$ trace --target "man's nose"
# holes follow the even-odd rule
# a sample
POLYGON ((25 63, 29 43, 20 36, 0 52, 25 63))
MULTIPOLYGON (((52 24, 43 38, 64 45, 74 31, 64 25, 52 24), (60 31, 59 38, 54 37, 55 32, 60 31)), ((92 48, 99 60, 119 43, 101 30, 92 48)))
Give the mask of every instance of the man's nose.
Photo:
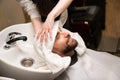
POLYGON ((63 34, 65 38, 69 37, 69 33, 67 32, 63 32, 63 34))

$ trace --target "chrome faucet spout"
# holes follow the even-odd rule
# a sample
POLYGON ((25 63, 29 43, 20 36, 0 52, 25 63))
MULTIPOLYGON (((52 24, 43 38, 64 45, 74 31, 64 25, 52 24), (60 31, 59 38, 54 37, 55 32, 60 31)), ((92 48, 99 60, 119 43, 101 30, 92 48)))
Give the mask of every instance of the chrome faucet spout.
POLYGON ((27 41, 27 36, 22 36, 22 34, 18 32, 12 32, 8 34, 6 41, 6 44, 2 47, 5 49, 9 49, 14 46, 16 45, 16 41, 22 40, 23 41, 27 41))
POLYGON ((25 36, 19 36, 21 37, 14 38, 6 42, 7 44, 11 44, 17 41, 21 40, 26 41, 27 39, 27 37, 25 36))

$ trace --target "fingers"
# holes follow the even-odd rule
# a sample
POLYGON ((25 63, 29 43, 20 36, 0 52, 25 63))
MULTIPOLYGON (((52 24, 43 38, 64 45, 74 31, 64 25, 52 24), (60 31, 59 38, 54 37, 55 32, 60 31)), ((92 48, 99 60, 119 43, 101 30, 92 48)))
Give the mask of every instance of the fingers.
POLYGON ((49 35, 51 40, 52 40, 52 30, 51 28, 49 32, 51 34, 49 35))
POLYGON ((39 35, 40 41, 43 42, 43 41, 47 42, 48 38, 48 30, 44 30, 46 31, 42 31, 39 35))
POLYGON ((38 33, 36 33, 36 38, 37 40, 40 39, 40 42, 47 42, 49 38, 52 39, 52 30, 50 29, 40 29, 38 33))

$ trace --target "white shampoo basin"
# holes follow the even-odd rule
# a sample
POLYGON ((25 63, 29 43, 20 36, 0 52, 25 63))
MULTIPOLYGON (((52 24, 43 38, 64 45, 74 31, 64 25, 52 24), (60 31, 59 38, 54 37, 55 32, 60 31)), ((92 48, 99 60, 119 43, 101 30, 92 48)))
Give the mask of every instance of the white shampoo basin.
POLYGON ((31 23, 26 23, 28 24, 24 23, 26 24, 19 24, 11 26, 7 28, 6 28, 0 32, 0 76, 13 78, 17 80, 53 80, 54 77, 52 75, 50 70, 48 69, 42 69, 42 66, 41 65, 45 66, 46 65, 42 63, 42 59, 41 61, 40 58, 36 52, 33 46, 34 35, 34 31, 31 23), (16 45, 13 46, 9 48, 5 48, 6 43, 6 39, 7 39, 9 33, 11 33, 12 32, 17 32, 22 34, 22 35, 27 37, 27 41, 21 41, 23 40, 17 41, 16 40, 16 45))

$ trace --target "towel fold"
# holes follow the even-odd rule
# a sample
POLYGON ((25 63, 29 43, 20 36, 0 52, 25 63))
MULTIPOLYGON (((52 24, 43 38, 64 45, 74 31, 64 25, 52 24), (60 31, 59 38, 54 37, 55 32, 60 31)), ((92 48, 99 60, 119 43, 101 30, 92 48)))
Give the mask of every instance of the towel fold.
POLYGON ((57 77, 59 75, 67 68, 68 68, 69 65, 71 60, 70 57, 62 57, 52 52, 52 51, 54 44, 55 39, 57 32, 57 30, 59 26, 59 21, 56 21, 53 27, 52 34, 52 40, 48 39, 48 41, 46 42, 40 43, 39 41, 35 41, 35 45, 34 45, 37 52, 41 58, 45 63, 49 69, 49 71, 50 69, 53 74, 54 74, 53 77, 57 77))

